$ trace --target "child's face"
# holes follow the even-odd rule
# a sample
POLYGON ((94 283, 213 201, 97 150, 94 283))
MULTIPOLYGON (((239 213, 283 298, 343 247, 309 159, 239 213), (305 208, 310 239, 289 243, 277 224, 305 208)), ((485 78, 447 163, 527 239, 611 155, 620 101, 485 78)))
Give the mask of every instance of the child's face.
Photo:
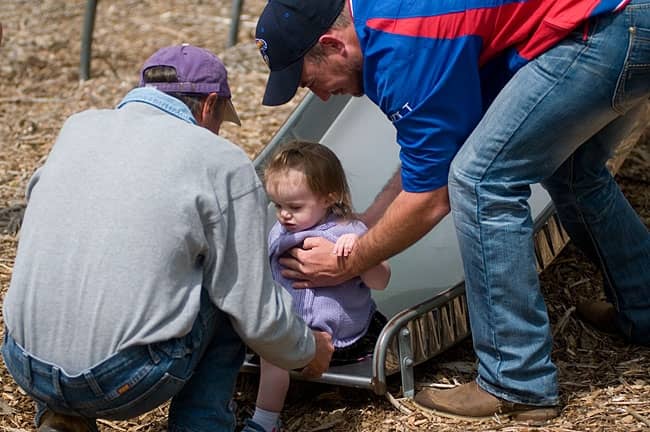
POLYGON ((288 169, 271 175, 266 180, 266 187, 267 193, 275 206, 277 220, 290 232, 301 231, 312 227, 320 222, 327 216, 331 202, 327 198, 315 195, 308 186, 305 176, 302 172, 292 169, 288 169))

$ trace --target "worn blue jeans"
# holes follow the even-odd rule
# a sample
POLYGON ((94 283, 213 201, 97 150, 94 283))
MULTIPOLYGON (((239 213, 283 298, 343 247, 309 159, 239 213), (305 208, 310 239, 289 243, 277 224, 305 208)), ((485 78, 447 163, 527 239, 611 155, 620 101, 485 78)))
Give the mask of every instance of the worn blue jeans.
POLYGON ((536 271, 531 214, 527 201, 531 184, 540 183, 549 191, 564 226, 575 243, 602 266, 609 297, 618 309, 620 330, 630 341, 650 344, 650 233, 622 195, 605 165, 620 138, 627 135, 641 104, 647 104, 650 93, 650 0, 634 0, 620 13, 594 19, 553 48, 519 70, 498 96, 452 162, 449 180, 449 195, 463 262, 474 348, 479 360, 477 382, 482 388, 499 397, 513 402, 543 406, 558 404, 557 370, 551 359, 552 345, 548 315, 536 271))
POLYGON ((184 337, 152 345, 129 348, 78 375, 68 376, 62 370, 27 353, 6 332, 2 352, 7 368, 17 383, 37 403, 36 426, 46 410, 83 417, 91 428, 96 431, 95 419, 128 419, 147 412, 171 399, 168 424, 169 432, 233 431, 236 423, 231 403, 236 378, 244 358, 244 346, 239 336, 235 333, 227 316, 212 305, 204 291, 200 313, 190 333, 184 337))

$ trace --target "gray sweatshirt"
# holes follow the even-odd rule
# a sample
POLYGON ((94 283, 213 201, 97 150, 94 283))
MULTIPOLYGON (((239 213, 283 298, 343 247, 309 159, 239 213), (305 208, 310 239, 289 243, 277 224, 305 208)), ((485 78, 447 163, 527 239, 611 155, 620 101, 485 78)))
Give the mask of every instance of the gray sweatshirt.
POLYGON ((240 148, 197 125, 179 101, 152 89, 140 89, 117 110, 89 110, 68 118, 44 166, 35 173, 28 186, 28 199, 12 279, 4 304, 4 318, 8 331, 28 353, 61 367, 68 375, 75 375, 127 347, 158 342, 188 334, 199 311, 201 290, 206 289, 216 307, 228 314, 238 334, 256 353, 283 368, 303 367, 314 355, 314 340, 308 327, 292 311, 290 294, 273 284, 268 265, 266 238, 266 196, 250 160, 240 148))

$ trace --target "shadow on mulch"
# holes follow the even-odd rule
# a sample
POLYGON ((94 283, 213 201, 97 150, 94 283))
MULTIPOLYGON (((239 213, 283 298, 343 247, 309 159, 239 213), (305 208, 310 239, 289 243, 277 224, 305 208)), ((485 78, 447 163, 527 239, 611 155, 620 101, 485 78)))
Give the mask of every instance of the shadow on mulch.
POLYGON ((0 208, 0 233, 10 235, 16 235, 19 231, 24 213, 25 208, 25 204, 16 204, 6 208, 0 208))

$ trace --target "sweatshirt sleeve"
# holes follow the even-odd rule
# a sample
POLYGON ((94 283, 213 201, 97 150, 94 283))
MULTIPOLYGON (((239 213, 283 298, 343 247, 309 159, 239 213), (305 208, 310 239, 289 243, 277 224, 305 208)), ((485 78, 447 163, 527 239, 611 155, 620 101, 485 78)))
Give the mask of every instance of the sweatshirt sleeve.
POLYGON ((205 284, 215 305, 229 315, 236 331, 248 346, 262 357, 280 367, 292 369, 304 366, 312 359, 315 351, 315 342, 311 331, 300 317, 293 313, 291 296, 283 289, 275 285, 271 277, 267 253, 267 234, 266 219, 267 199, 262 186, 254 172, 254 167, 241 167, 239 172, 230 177, 230 181, 239 185, 231 185, 227 207, 221 209, 221 218, 207 227, 206 235, 211 251, 206 258, 205 284), (256 176, 253 187, 246 190, 240 185, 252 176, 256 176))

